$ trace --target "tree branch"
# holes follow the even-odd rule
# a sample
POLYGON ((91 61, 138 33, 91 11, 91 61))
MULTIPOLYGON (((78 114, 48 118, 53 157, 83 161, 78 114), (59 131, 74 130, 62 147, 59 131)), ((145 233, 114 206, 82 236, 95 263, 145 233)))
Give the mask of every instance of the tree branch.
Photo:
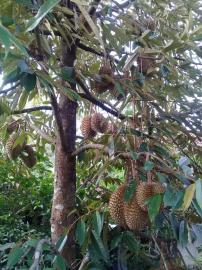
POLYGON ((11 91, 15 90, 19 85, 20 87, 20 83, 16 83, 15 85, 7 89, 3 90, 0 91, 0 95, 3 94, 4 95, 11 91))
POLYGON ((12 114, 19 114, 28 113, 41 110, 52 110, 52 107, 50 106, 35 106, 37 107, 28 108, 21 110, 17 110, 12 112, 12 114))
POLYGON ((60 115, 60 111, 57 101, 55 94, 53 92, 50 94, 51 102, 55 116, 56 121, 58 129, 58 130, 60 137, 62 147, 65 152, 66 152, 67 147, 66 146, 65 138, 64 133, 62 121, 60 115))
POLYGON ((46 243, 46 244, 50 244, 50 240, 46 239, 41 239, 38 243, 35 250, 34 256, 34 260, 30 268, 28 269, 31 270, 35 270, 39 269, 40 260, 42 252, 43 245, 46 243))
POLYGON ((91 102, 95 105, 96 105, 105 111, 122 120, 126 118, 123 114, 118 113, 117 111, 113 110, 112 109, 108 107, 99 100, 91 95, 91 94, 88 89, 82 81, 83 80, 81 80, 77 77, 76 79, 78 84, 79 84, 85 93, 86 94, 78 93, 82 98, 83 98, 91 102))

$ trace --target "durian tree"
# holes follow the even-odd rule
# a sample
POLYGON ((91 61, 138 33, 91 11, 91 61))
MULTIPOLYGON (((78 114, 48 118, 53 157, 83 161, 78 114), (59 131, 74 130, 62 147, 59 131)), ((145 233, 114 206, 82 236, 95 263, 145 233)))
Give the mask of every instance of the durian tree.
MULTIPOLYGON (((49 155, 54 152, 55 169, 54 193, 52 203, 51 232, 53 245, 57 242, 62 235, 67 235, 60 250, 73 269, 78 268, 76 257, 78 253, 76 241, 80 244, 80 254, 85 258, 88 243, 94 241, 103 254, 105 269, 109 269, 108 256, 103 250, 107 240, 101 243, 101 230, 105 232, 114 221, 120 227, 122 232, 129 230, 133 233, 124 236, 130 238, 132 234, 158 247, 164 269, 171 269, 165 257, 165 243, 171 235, 184 246, 191 231, 191 224, 201 222, 202 215, 202 183, 200 179, 202 166, 201 143, 202 131, 201 124, 202 114, 201 89, 202 41, 201 6, 200 1, 127 1, 35 0, 0 0, 0 58, 2 81, 0 100, 1 143, 5 150, 5 158, 22 160, 22 165, 28 170, 36 164, 35 150, 42 149, 49 155), (91 216, 92 212, 99 231, 90 232, 90 226, 86 218, 91 216), (122 172, 118 180, 113 174, 114 168, 122 172), (86 194, 97 201, 88 205, 89 199, 84 199, 86 194), (108 200, 111 219, 108 214, 108 200)), ((114 243, 116 248, 121 240, 120 235, 114 243)), ((94 254, 91 247, 90 253, 94 254)))

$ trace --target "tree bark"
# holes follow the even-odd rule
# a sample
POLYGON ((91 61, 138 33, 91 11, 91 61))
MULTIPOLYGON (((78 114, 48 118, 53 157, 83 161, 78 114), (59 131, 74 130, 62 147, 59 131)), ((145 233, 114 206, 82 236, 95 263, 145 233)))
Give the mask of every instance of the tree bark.
MULTIPOLYGON (((77 102, 71 100, 66 96, 60 93, 58 105, 59 118, 62 125, 64 142, 60 141, 62 140, 59 131, 56 139, 55 158, 55 174, 54 191, 52 207, 51 224, 52 243, 56 243, 60 236, 65 234, 68 227, 74 223, 75 219, 75 214, 70 214, 75 208, 76 178, 76 158, 71 154, 75 150, 76 130, 76 116, 77 102)), ((61 62, 62 66, 73 67, 76 56, 76 48, 74 44, 70 49, 62 38, 61 43, 61 62)), ((67 241, 62 251, 63 257, 67 260, 69 264, 72 264, 75 258, 75 247, 74 232, 72 229, 67 236, 67 241)), ((72 83, 71 88, 76 90, 76 85, 72 83)))

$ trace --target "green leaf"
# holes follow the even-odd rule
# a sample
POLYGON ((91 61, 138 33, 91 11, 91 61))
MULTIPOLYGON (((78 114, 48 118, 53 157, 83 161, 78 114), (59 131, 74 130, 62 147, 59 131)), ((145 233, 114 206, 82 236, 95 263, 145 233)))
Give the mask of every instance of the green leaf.
POLYGON ((122 240, 123 236, 123 233, 121 233, 119 234, 114 237, 113 238, 111 242, 111 250, 112 250, 117 247, 122 240))
POLYGON ((101 239, 97 233, 95 232, 97 231, 92 230, 92 233, 96 242, 98 247, 99 247, 100 254, 101 254, 103 259, 108 266, 109 263, 109 259, 108 250, 106 249, 105 248, 101 239))
POLYGON ((184 197, 183 202, 182 208, 184 211, 188 209, 191 203, 194 196, 195 191, 196 187, 195 183, 192 184, 186 189, 184 197))
POLYGON ((41 21, 52 9, 55 6, 61 1, 59 0, 47 0, 47 1, 43 3, 43 4, 40 8, 35 16, 28 21, 27 27, 26 31, 28 32, 33 30, 41 21))
POLYGON ((138 160, 138 155, 134 150, 133 152, 131 149, 130 154, 133 160, 138 160))
POLYGON ((129 202, 132 198, 136 190, 137 182, 136 184, 136 180, 135 182, 134 180, 130 182, 129 185, 130 186, 127 186, 124 192, 124 200, 125 202, 129 202))
POLYGON ((19 110, 23 109, 25 106, 27 102, 29 95, 30 94, 26 91, 23 91, 20 97, 18 107, 19 105, 19 110))
POLYGON ((67 265, 66 262, 61 255, 57 255, 57 256, 54 262, 54 269, 62 270, 66 270, 67 269, 67 265))
POLYGON ((186 247, 186 246, 188 242, 188 229, 186 221, 182 220, 180 224, 179 231, 179 242, 182 248, 186 247))
POLYGON ((130 232, 127 231, 123 233, 123 241, 128 247, 131 252, 134 252, 138 250, 140 245, 139 246, 139 242, 135 239, 134 235, 130 232))
POLYGON ((72 100, 74 101, 79 100, 81 100, 81 98, 78 93, 70 88, 63 88, 63 92, 72 100))
POLYGON ((196 211, 201 218, 202 216, 202 210, 198 204, 199 203, 195 200, 197 199, 193 199, 192 203, 196 211))
POLYGON ((81 220, 77 223, 76 232, 76 238, 80 246, 82 246, 83 242, 84 243, 86 235, 86 226, 84 221, 82 220, 81 220))
POLYGON ((20 50, 23 55, 28 56, 27 50, 26 49, 24 45, 11 33, 2 25, 0 23, 0 39, 4 45, 5 46, 6 54, 7 56, 7 54, 10 49, 10 45, 12 44, 14 45, 20 50))
POLYGON ((96 211, 93 216, 92 219, 93 228, 100 237, 100 235, 102 230, 103 224, 103 219, 102 219, 100 214, 98 214, 100 213, 96 211))
POLYGON ((202 209, 202 180, 200 179, 199 178, 196 182, 196 198, 197 202, 201 209, 202 209))
MULTIPOLYGON (((99 41, 101 46, 102 46, 103 50, 105 47, 103 41, 98 28, 93 21, 91 17, 84 7, 83 8, 83 3, 81 1, 77 0, 72 0, 72 2, 76 3, 76 4, 79 8, 85 19, 88 23, 95 35, 99 41)), ((86 3, 85 4, 86 6, 86 3)), ((87 6, 88 8, 88 5, 87 6)))
POLYGON ((24 252, 23 248, 19 247, 16 248, 10 252, 9 256, 8 254, 7 268, 10 269, 14 266, 16 265, 16 264, 20 259, 24 253, 24 252))
POLYGON ((8 249, 10 249, 14 247, 15 243, 11 242, 13 243, 8 243, 1 245, 0 246, 0 251, 4 251, 8 249))
POLYGON ((121 84, 117 81, 115 81, 115 87, 118 92, 124 97, 125 96, 125 92, 121 84))
POLYGON ((75 72, 73 67, 70 67, 66 66, 62 68, 60 76, 61 76, 61 78, 71 83, 71 82, 74 83, 75 83, 75 72))
POLYGON ((151 171, 154 167, 154 166, 153 162, 149 161, 146 161, 144 165, 144 170, 147 171, 151 171))
POLYGON ((26 91, 30 92, 31 91, 35 88, 36 84, 36 76, 35 74, 25 73, 24 74, 20 81, 21 85, 24 87, 26 91))
POLYGON ((154 196, 147 200, 146 202, 148 206, 148 211, 149 217, 152 223, 153 221, 154 223, 155 218, 159 212, 161 204, 162 204, 162 194, 158 194, 154 196))

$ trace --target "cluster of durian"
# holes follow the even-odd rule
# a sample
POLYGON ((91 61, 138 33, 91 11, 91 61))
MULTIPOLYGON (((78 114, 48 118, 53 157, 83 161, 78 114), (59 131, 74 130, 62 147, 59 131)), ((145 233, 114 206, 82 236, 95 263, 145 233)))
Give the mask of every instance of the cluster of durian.
POLYGON ((32 168, 36 163, 37 162, 35 153, 32 146, 27 144, 25 139, 21 144, 16 144, 16 141, 19 136, 20 136, 20 132, 18 131, 19 127, 19 125, 17 122, 13 122, 7 126, 7 132, 9 135, 5 146, 5 150, 6 154, 10 159, 14 160, 20 157, 21 159, 27 167, 32 168))
POLYGON ((88 115, 83 118, 81 124, 81 130, 82 134, 84 137, 84 139, 90 139, 96 136, 98 134, 96 133, 109 134, 116 134, 117 132, 117 127, 114 123, 110 122, 100 113, 97 113, 97 112, 90 115, 88 115))
POLYGON ((121 100, 122 96, 116 89, 115 85, 115 81, 119 81, 125 77, 121 75, 115 75, 111 67, 109 62, 105 62, 100 68, 98 74, 97 73, 94 77, 94 81, 92 83, 92 87, 95 91, 96 93, 101 94, 109 90, 113 97, 119 100, 120 98, 121 100))
POLYGON ((142 229, 149 224, 148 212, 148 208, 146 204, 145 204, 148 199, 157 194, 164 193, 165 189, 159 182, 140 182, 137 187, 135 192, 133 196, 129 202, 124 202, 124 195, 127 185, 125 184, 121 185, 117 190, 113 192, 110 198, 109 203, 109 211, 112 218, 116 223, 125 228, 128 228, 132 230, 137 231, 142 229))

